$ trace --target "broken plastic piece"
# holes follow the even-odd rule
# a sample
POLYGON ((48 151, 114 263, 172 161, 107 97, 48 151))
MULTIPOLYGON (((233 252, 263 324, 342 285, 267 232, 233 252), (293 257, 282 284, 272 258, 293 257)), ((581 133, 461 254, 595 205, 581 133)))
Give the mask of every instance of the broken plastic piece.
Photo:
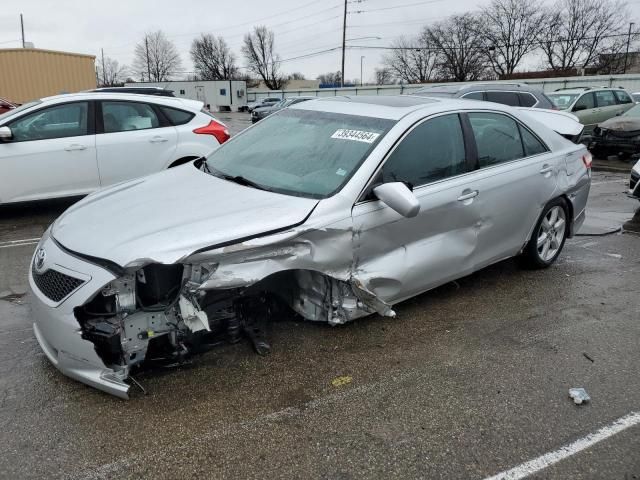
POLYGON ((569 391, 569 395, 573 400, 576 405, 579 405, 590 401, 590 397, 584 388, 570 388, 569 391))
POLYGON ((182 295, 179 297, 179 307, 182 318, 186 326, 193 332, 204 330, 210 331, 207 314, 201 310, 197 310, 191 301, 182 295))

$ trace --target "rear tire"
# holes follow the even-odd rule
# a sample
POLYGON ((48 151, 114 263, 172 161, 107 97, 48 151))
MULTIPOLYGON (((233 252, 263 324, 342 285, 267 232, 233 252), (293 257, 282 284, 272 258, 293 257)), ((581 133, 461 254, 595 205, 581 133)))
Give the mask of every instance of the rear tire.
POLYGON ((569 231, 569 209, 566 200, 562 198, 557 198, 549 203, 543 211, 533 231, 531 238, 525 248, 522 256, 526 266, 537 269, 546 268, 553 264, 561 253, 569 231))

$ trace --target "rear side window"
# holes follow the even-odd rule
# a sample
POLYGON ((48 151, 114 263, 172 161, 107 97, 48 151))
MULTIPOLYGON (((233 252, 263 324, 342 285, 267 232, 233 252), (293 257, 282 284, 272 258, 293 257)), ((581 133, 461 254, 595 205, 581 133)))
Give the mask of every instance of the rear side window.
POLYGON ((480 100, 484 100, 484 93, 482 92, 471 92, 464 95, 463 94, 463 98, 467 99, 480 100))
POLYGON ((502 114, 478 112, 468 114, 476 142, 478 153, 479 168, 487 167, 521 158, 525 156, 519 129, 517 122, 511 118, 502 114))
POLYGON ((626 104, 633 103, 632 99, 631 98, 626 92, 622 91, 614 91, 614 94, 619 104, 626 104))
POLYGON ((520 106, 517 93, 513 92, 493 91, 486 91, 486 97, 487 101, 498 103, 511 106, 520 106))
POLYGON ((465 150, 462 129, 458 114, 448 114, 426 121, 414 128, 401 142, 388 158, 382 169, 383 182, 407 182, 414 186, 418 186, 460 174, 465 172, 465 150))
POLYGON ((532 94, 528 93, 517 93, 520 103, 520 105, 524 107, 531 107, 537 103, 537 100, 532 94))
POLYGON ((576 102, 573 109, 574 111, 595 108, 595 101, 593 93, 586 93, 579 98, 576 102))
POLYGON ((181 110, 169 107, 161 106, 159 107, 162 112, 169 120, 172 125, 176 126, 185 124, 192 120, 195 115, 194 113, 181 110))
POLYGON ((544 153, 548 150, 544 144, 528 130, 521 125, 519 125, 520 132, 526 156, 530 156, 539 154, 544 153))
POLYGON ((150 104, 135 102, 102 101, 102 113, 104 129, 104 133, 113 133, 126 131, 150 129, 159 127, 159 119, 150 104))
POLYGON ((597 102, 598 107, 604 107, 609 106, 616 105, 616 101, 612 91, 596 91, 595 94, 597 102))

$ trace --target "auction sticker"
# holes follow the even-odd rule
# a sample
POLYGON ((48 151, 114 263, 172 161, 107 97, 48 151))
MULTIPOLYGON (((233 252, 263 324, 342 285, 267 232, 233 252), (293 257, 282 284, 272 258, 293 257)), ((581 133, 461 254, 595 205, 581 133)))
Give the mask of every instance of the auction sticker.
POLYGON ((367 143, 372 143, 381 135, 378 133, 347 129, 338 129, 330 138, 349 140, 362 142, 367 143))

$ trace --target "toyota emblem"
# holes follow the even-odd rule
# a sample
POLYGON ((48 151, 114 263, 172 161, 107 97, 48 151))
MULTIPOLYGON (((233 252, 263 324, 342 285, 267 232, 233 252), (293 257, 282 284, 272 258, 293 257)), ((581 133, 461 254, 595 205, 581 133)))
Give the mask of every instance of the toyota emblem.
POLYGON ((38 272, 42 272, 45 263, 46 257, 46 253, 44 249, 43 248, 39 248, 35 256, 35 267, 38 272))

